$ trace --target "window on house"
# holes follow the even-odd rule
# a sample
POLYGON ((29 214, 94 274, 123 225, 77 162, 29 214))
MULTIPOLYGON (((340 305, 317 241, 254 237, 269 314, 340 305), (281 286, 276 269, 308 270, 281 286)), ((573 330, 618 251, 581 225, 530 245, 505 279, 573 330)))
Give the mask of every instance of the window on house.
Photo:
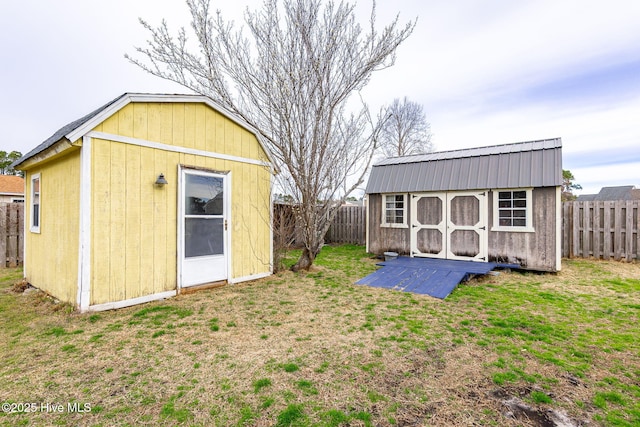
POLYGON ((383 195, 383 226, 394 227, 406 227, 407 222, 406 213, 406 194, 390 194, 388 195, 383 195))
POLYGON ((33 232, 40 233, 40 220, 41 214, 40 205, 40 174, 34 174, 31 179, 31 223, 30 230, 33 232))
POLYGON ((513 231, 533 231, 532 218, 532 203, 531 199, 532 189, 515 189, 513 190, 500 190, 494 191, 494 230, 513 231))

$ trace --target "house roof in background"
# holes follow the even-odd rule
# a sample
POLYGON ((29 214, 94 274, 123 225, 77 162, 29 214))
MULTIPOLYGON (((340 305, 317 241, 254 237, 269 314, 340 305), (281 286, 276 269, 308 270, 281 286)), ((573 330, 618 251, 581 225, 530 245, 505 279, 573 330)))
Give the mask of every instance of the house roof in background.
POLYGON ((577 201, 605 201, 636 200, 640 200, 640 189, 636 189, 636 187, 632 185, 622 186, 602 187, 598 194, 586 194, 578 196, 577 201))
POLYGON ((0 175, 0 194, 7 195, 24 195, 24 180, 21 176, 5 175, 0 175))
POLYGON ((499 145, 388 158, 374 165, 366 189, 366 193, 379 193, 408 192, 511 188, 544 187, 558 186, 562 184, 562 143, 560 138, 499 145))
POLYGON ((46 150, 61 140, 73 142, 90 131, 101 122, 128 104, 134 102, 177 102, 204 103, 255 135, 266 154, 270 163, 274 163, 270 152, 265 145, 259 132, 251 125, 236 115, 214 102, 211 98, 201 95, 125 93, 88 114, 62 127, 51 136, 12 164, 12 168, 17 168, 20 164, 46 150))

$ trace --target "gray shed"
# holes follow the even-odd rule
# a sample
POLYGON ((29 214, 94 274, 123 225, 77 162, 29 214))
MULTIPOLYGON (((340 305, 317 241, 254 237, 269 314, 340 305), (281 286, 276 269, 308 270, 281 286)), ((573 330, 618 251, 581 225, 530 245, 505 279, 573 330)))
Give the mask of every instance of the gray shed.
POLYGON ((559 271, 561 267, 561 200, 562 166, 561 138, 389 158, 374 165, 367 186, 367 251, 379 254, 386 251, 394 251, 414 257, 427 257, 476 261, 517 263, 526 269, 546 271, 559 271))

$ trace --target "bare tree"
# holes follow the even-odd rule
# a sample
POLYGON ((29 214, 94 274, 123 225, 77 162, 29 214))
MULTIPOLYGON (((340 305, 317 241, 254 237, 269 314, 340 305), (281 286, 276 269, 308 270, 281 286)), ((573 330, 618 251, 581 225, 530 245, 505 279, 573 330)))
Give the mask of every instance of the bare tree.
POLYGON ((387 109, 387 119, 384 123, 380 137, 380 148, 384 155, 389 157, 400 156, 422 153, 433 151, 433 146, 431 139, 430 125, 427 121, 422 105, 409 101, 406 97, 401 101, 395 98, 393 102, 387 109))
POLYGON ((375 149, 382 116, 372 117, 364 103, 359 111, 353 112, 352 96, 367 84, 373 72, 393 65, 397 47, 413 32, 414 22, 401 26, 397 17, 379 32, 375 25, 375 1, 372 6, 369 25, 363 28, 356 22, 354 5, 329 1, 323 7, 320 0, 265 0, 260 11, 245 11, 245 21, 249 36, 222 17, 220 11, 211 16, 209 0, 187 0, 198 47, 192 51, 184 28, 173 38, 165 22, 156 28, 141 20, 151 34, 147 48, 136 48, 145 61, 126 56, 130 61, 152 74, 181 84, 197 93, 206 95, 244 119, 261 133, 282 171, 279 177, 279 186, 300 204, 298 214, 304 241, 303 253, 292 270, 306 269, 311 266, 322 245, 324 236, 342 200, 361 184, 375 149))

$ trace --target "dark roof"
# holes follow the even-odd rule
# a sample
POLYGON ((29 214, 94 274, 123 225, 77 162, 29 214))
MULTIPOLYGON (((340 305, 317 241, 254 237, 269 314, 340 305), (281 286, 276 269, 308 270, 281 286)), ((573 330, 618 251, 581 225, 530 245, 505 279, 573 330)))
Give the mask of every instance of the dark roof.
POLYGON ((255 135, 266 154, 270 164, 274 163, 273 159, 269 150, 264 143, 261 135, 254 127, 241 118, 216 103, 210 98, 202 95, 166 94, 155 94, 125 93, 88 114, 64 126, 32 150, 10 165, 15 168, 30 158, 44 151, 60 141, 67 139, 69 142, 73 142, 91 130, 90 128, 98 124, 93 122, 103 120, 111 114, 130 102, 201 102, 206 104, 234 122, 243 127, 255 135))
POLYGON ((602 187, 598 194, 587 194, 578 196, 576 200, 579 201, 601 201, 640 200, 640 189, 636 189, 632 184, 627 186, 620 186, 602 187))
POLYGON ((114 99, 106 104, 79 119, 76 120, 64 126, 58 130, 52 135, 32 150, 24 155, 19 159, 12 163, 11 167, 15 167, 31 157, 36 155, 52 146, 59 141, 63 139, 67 135, 86 123, 116 102, 129 94, 126 93, 114 99))
POLYGON ((507 188, 550 187, 562 185, 562 169, 561 138, 500 145, 389 158, 374 165, 366 188, 366 193, 412 192, 507 188))

